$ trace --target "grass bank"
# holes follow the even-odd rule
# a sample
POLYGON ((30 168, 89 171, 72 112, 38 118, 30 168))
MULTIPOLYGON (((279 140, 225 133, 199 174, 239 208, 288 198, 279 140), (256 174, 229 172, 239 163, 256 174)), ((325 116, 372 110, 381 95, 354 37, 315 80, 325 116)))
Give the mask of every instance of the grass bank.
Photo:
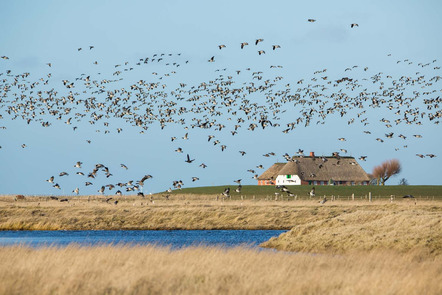
POLYGON ((382 251, 367 253, 355 252, 337 256, 329 255, 315 255, 260 251, 242 248, 227 249, 213 248, 190 248, 174 251, 164 248, 157 248, 150 246, 131 247, 121 246, 81 247, 70 246, 65 248, 46 248, 32 249, 24 247, 0 247, 0 294, 420 294, 442 294, 442 262, 440 258, 428 256, 424 253, 416 252, 403 255, 389 251, 382 251))
POLYGON ((414 206, 408 207, 393 205, 386 205, 385 208, 374 206, 353 210, 334 211, 334 215, 330 212, 328 217, 300 223, 293 227, 290 231, 268 241, 260 245, 281 250, 320 253, 344 253, 354 250, 358 250, 367 252, 382 249, 392 250, 401 253, 409 252, 418 249, 426 251, 431 255, 440 256, 442 252, 442 207, 438 205, 431 206, 414 206))
MULTIPOLYGON (((290 191, 297 196, 297 199, 309 199, 309 193, 314 186, 317 196, 325 196, 329 197, 334 196, 338 198, 349 199, 354 194, 357 199, 367 199, 371 191, 373 198, 388 199, 393 195, 398 199, 405 195, 412 195, 420 199, 438 199, 442 200, 442 186, 435 186, 431 185, 425 186, 402 186, 398 185, 394 186, 317 186, 302 185, 304 186, 292 186, 288 187, 290 191)), ((272 186, 243 185, 240 193, 235 192, 236 185, 225 185, 223 186, 198 187, 192 188, 185 188, 181 190, 174 190, 170 195, 175 196, 188 195, 201 196, 205 196, 209 195, 213 196, 220 195, 226 187, 230 187, 231 194, 232 198, 237 200, 241 199, 266 199, 275 197, 275 192, 281 192, 272 186)), ((281 193, 279 198, 283 197, 287 199, 292 199, 281 193)))
POLYGON ((113 202, 105 203, 106 197, 101 196, 87 197, 72 197, 69 202, 61 202, 45 197, 33 198, 29 197, 24 200, 14 201, 14 197, 6 197, 0 198, 0 230, 97 230, 150 229, 154 230, 167 229, 290 229, 296 226, 333 218, 342 215, 346 215, 356 212, 375 212, 386 214, 394 214, 398 212, 418 209, 424 212, 435 210, 440 210, 441 201, 425 200, 420 200, 416 202, 400 198, 392 203, 388 200, 379 199, 370 203, 364 199, 356 199, 352 201, 342 198, 320 205, 317 198, 309 200, 264 199, 224 200, 194 195, 170 196, 169 201, 159 196, 154 196, 152 203, 148 198, 126 197, 120 197, 117 206, 113 202))

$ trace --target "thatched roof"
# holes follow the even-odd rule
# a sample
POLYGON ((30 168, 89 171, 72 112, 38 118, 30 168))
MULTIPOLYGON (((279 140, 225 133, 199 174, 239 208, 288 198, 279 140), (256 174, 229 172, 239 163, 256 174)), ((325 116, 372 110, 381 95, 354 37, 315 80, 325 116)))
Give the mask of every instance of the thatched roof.
POLYGON ((279 175, 278 172, 287 164, 285 163, 275 163, 260 176, 259 175, 258 180, 275 180, 278 175, 279 175))
POLYGON ((259 180, 271 179, 266 177, 271 175, 275 180, 278 175, 298 175, 303 181, 328 181, 331 179, 335 181, 354 181, 356 182, 369 181, 370 179, 366 172, 362 168, 353 157, 342 157, 338 158, 334 157, 295 157, 292 161, 285 163, 287 164, 276 163, 261 175, 258 179, 259 180), (278 171, 274 172, 277 167, 281 167, 278 171))

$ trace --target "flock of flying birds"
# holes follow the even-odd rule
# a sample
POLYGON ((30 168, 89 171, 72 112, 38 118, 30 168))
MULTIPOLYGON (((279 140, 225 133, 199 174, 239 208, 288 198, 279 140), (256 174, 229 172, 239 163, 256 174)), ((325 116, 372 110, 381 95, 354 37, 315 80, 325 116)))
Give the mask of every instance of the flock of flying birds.
MULTIPOLYGON (((403 135, 394 131, 395 126, 402 124, 419 126, 425 123, 439 124, 442 115, 440 91, 435 88, 441 78, 438 74, 428 77, 417 70, 414 75, 395 78, 380 72, 359 80, 351 76, 352 71, 358 71, 358 76, 367 72, 369 68, 356 65, 345 69, 343 75, 335 78, 327 75, 327 69, 315 71, 310 79, 301 79, 292 83, 286 82, 278 72, 284 66, 271 64, 268 72, 255 71, 250 68, 236 69, 219 68, 214 71, 220 74, 215 78, 192 85, 182 82, 171 88, 166 81, 177 74, 178 68, 191 62, 182 58, 181 54, 161 53, 139 58, 135 63, 127 61, 114 65, 115 70, 110 79, 82 73, 73 80, 54 81, 51 73, 37 79, 31 79, 31 73, 14 73, 11 69, 0 73, 0 119, 23 119, 29 124, 38 124, 45 129, 60 122, 72 126, 73 133, 85 122, 97 128, 96 132, 113 133, 123 132, 124 127, 111 128, 118 120, 128 122, 142 133, 148 133, 150 128, 164 128, 178 125, 186 131, 170 138, 172 143, 191 138, 192 129, 204 129, 207 133, 207 143, 218 147, 221 153, 228 148, 219 135, 226 133, 236 137, 243 132, 272 128, 287 135, 299 127, 306 127, 312 124, 325 124, 328 116, 335 115, 347 120, 348 125, 359 123, 364 127, 363 133, 369 136, 372 132, 365 126, 370 124, 368 110, 381 110, 389 112, 388 118, 381 118, 380 123, 393 131, 376 137, 376 141, 381 143, 397 136, 405 142, 409 137, 422 138, 421 134, 403 135), (165 73, 153 72, 151 78, 131 81, 121 88, 125 74, 139 67, 148 67, 153 64, 163 66, 165 73)), ((145 182, 154 177, 148 173, 139 179, 112 183, 112 174, 108 166, 97 162, 91 172, 81 172, 83 162, 79 161, 73 165, 76 174, 85 177, 84 186, 97 185, 99 194, 105 194, 107 189, 110 194, 120 195, 137 191, 140 196, 145 182), (100 174, 110 180, 106 184, 93 184, 100 174)), ((175 146, 175 152, 183 154, 183 162, 206 169, 207 165, 191 156, 191 152, 175 146)), ((434 60, 428 63, 418 63, 418 68, 425 68, 437 73, 440 68, 434 60)), ((257 165, 246 171, 252 174, 252 178, 257 179, 257 169, 264 169, 263 165, 257 165)), ((303 156, 303 150, 299 149, 294 155, 283 154, 285 160, 292 161, 294 156, 303 156)), ((185 183, 181 180, 171 180, 171 188, 180 189, 185 183)), ((47 180, 55 189, 61 189, 54 175, 47 180)), ((254 40, 251 46, 261 46, 266 42, 261 38, 254 40)), ((336 157, 349 153, 343 148, 331 154, 336 157)), ((435 158, 435 154, 416 154, 421 158, 435 158)), ((244 50, 249 43, 243 42, 237 45, 239 50, 244 50)), ((62 170, 56 178, 68 177, 69 173, 62 170)), ((238 185, 236 192, 241 193, 241 179, 235 181, 238 185)), ((412 65, 413 61, 406 59, 396 62, 412 65)), ((274 51, 282 47, 272 43, 271 47, 274 51)), ((263 157, 275 156, 275 152, 268 152, 263 157)), ((230 187, 221 194, 230 196, 230 187)), ((207 62, 216 63, 215 54, 207 62)), ((77 187, 71 192, 79 194, 81 189, 77 187)), ((258 49, 258 55, 266 54, 263 49, 258 49)), ((188 180, 198 181, 200 177, 194 176, 188 180)), ((227 45, 221 44, 217 46, 221 51, 227 45)), ((248 152, 239 150, 240 155, 245 156, 248 152)), ((121 169, 128 170, 126 164, 121 164, 121 169)), ((339 141, 346 142, 346 137, 339 137, 339 141)), ((367 156, 361 155, 358 159, 364 161, 367 156)), ((46 66, 53 68, 54 64, 50 61, 46 66)), ((395 149, 407 148, 406 144, 395 149)), ((2 56, 2 60, 9 60, 7 56, 2 56)), ((28 148, 24 142, 20 148, 28 148)), ((351 24, 352 29, 359 24, 351 24)), ((89 50, 93 50, 95 46, 89 46, 89 50)))

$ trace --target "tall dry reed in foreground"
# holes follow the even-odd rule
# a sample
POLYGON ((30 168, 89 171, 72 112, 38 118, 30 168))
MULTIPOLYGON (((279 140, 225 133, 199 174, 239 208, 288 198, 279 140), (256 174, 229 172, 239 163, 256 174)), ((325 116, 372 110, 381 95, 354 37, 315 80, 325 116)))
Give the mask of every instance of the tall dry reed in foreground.
POLYGON ((239 247, 232 249, 198 247, 172 251, 166 248, 157 248, 150 246, 140 246, 136 247, 118 246, 47 248, 34 249, 16 246, 0 248, 0 294, 420 294, 442 294, 442 262, 440 258, 426 255, 417 252, 400 255, 394 252, 349 253, 341 256, 299 254, 280 252, 258 251, 239 247))

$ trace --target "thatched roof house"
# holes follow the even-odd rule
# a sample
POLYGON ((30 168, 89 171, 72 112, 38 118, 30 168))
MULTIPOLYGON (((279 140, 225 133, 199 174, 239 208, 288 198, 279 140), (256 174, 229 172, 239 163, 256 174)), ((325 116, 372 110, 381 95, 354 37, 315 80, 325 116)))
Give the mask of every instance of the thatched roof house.
POLYGON ((335 185, 367 185, 370 180, 368 175, 353 157, 339 157, 334 156, 326 157, 322 156, 317 158, 312 152, 311 156, 305 156, 293 157, 292 160, 286 163, 275 163, 258 178, 258 185, 303 185, 307 184, 320 185, 334 184, 335 185))

